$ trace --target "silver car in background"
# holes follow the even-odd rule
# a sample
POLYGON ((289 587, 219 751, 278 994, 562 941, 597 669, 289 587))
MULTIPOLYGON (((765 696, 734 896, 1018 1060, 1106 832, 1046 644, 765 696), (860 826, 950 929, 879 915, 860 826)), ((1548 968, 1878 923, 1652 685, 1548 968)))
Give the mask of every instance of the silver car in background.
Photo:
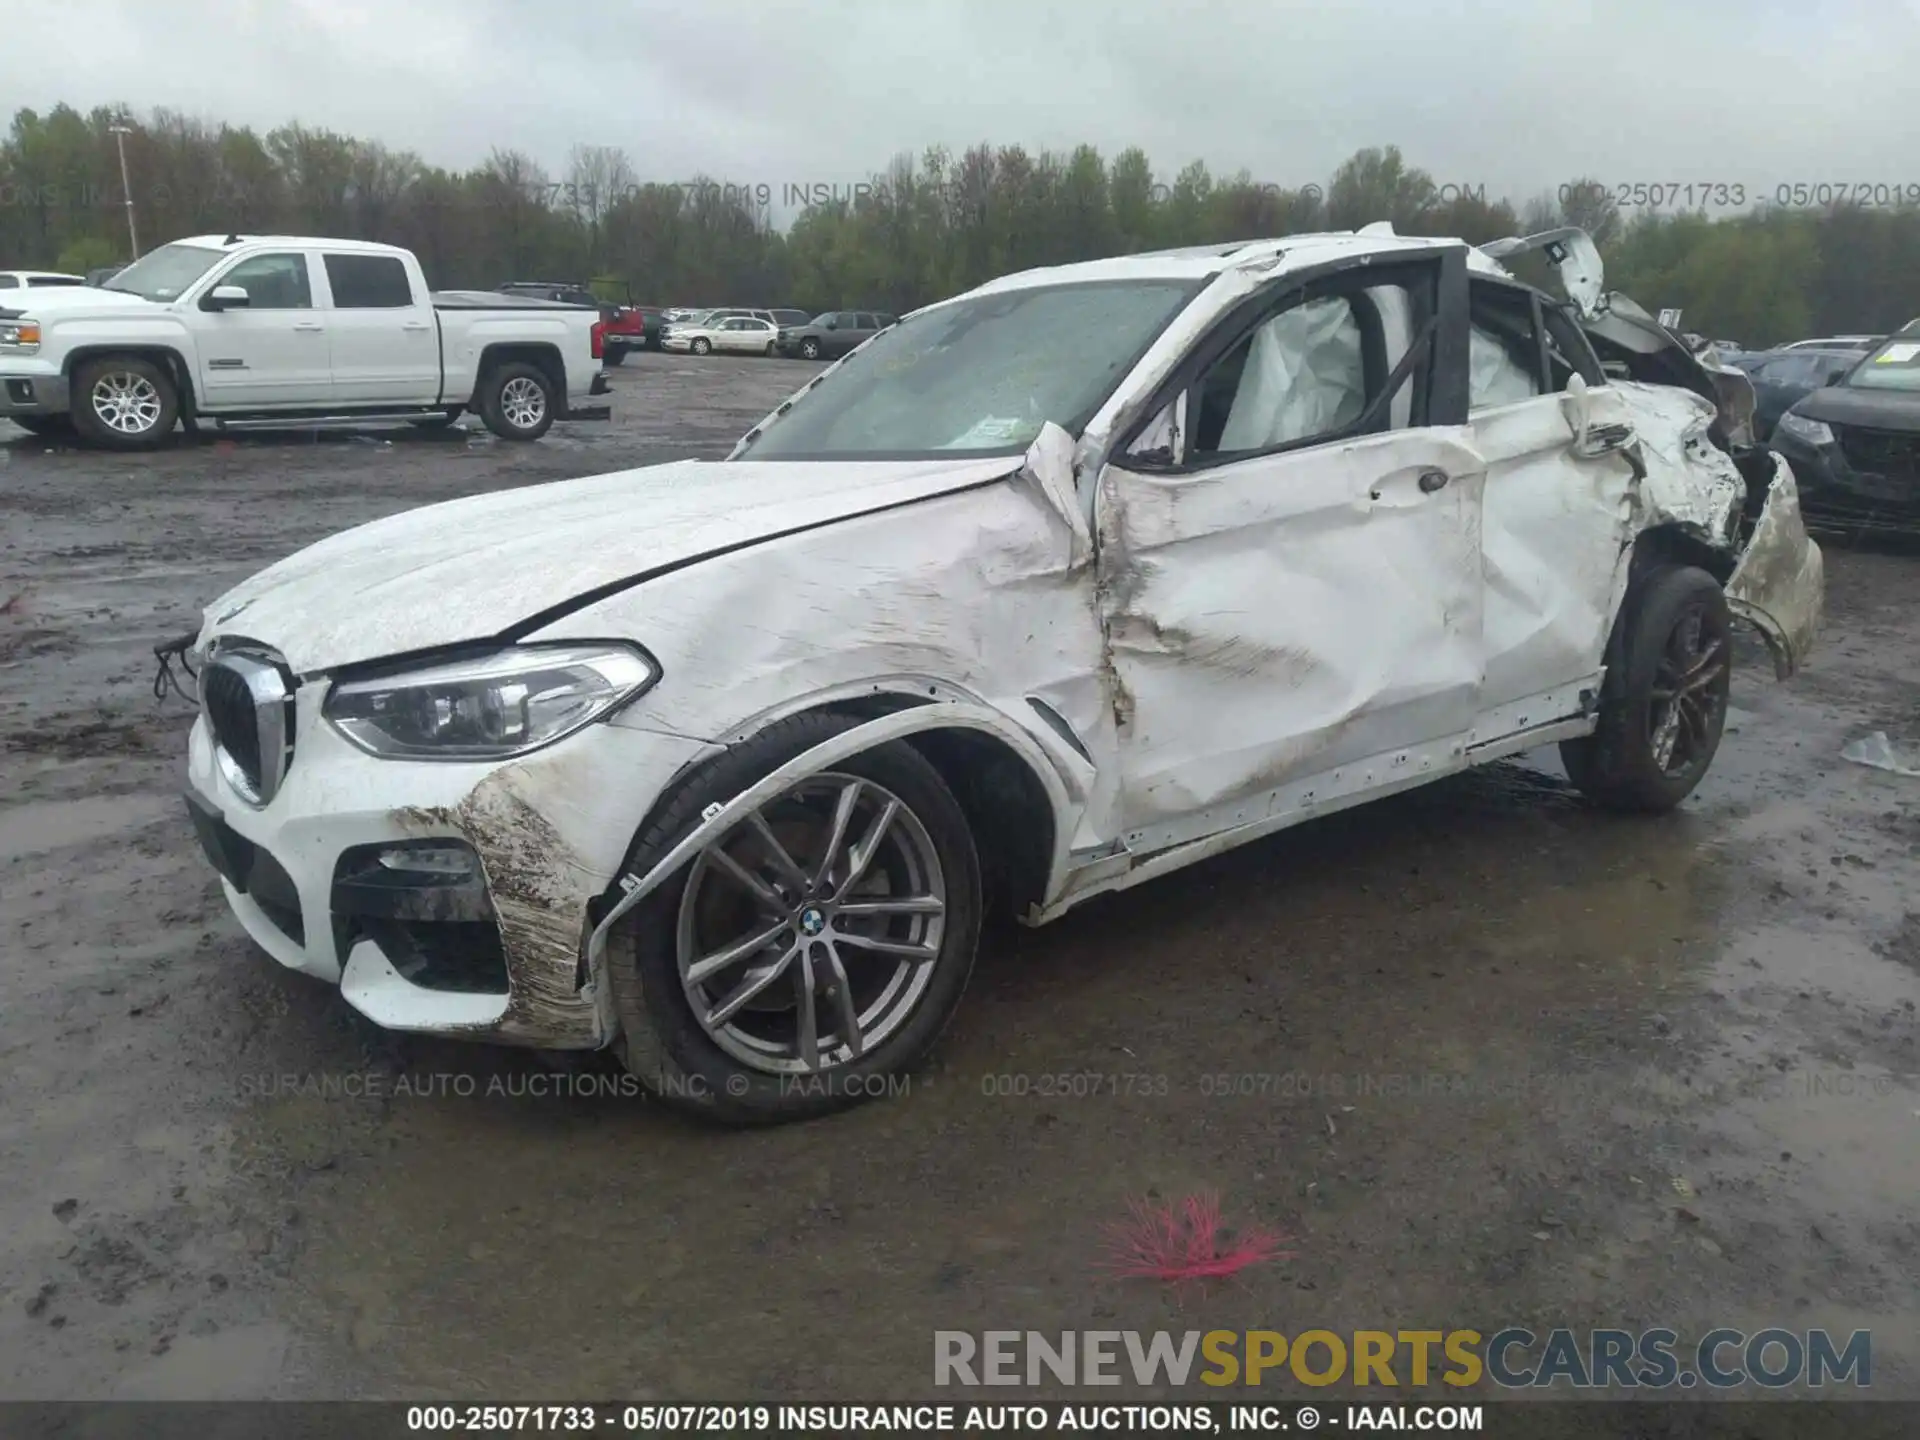
POLYGON ((773 355, 778 328, 771 320, 742 315, 703 317, 696 321, 674 324, 663 335, 662 348, 668 351, 704 355, 717 352, 773 355))

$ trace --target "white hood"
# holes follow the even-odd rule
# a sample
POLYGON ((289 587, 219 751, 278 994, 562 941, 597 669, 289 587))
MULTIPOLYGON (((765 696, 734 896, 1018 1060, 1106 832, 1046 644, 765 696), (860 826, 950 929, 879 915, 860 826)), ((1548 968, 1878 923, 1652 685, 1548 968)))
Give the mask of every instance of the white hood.
POLYGON ((200 644, 227 633, 277 648, 297 674, 459 643, 493 638, 591 593, 610 591, 649 573, 694 562, 752 564, 752 557, 723 554, 791 532, 996 480, 1019 471, 1020 458, 854 462, 682 462, 488 494, 415 509, 338 534, 298 552, 236 586, 207 607, 200 644))
POLYGON ((49 286, 0 291, 0 308, 19 312, 37 319, 54 319, 70 314, 84 314, 90 317, 114 310, 143 315, 166 308, 135 294, 85 286, 49 286))

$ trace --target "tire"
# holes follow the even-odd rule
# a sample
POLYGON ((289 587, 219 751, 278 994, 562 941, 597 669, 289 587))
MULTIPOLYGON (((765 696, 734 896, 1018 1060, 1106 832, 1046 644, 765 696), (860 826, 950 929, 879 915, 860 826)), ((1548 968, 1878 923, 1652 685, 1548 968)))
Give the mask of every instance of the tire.
POLYGON ((73 423, 80 436, 94 446, 119 451, 145 451, 160 447, 175 426, 180 414, 179 397, 173 379, 160 364, 136 355, 107 355, 84 361, 74 372, 70 404, 73 423))
POLYGON ((822 348, 818 338, 808 337, 801 341, 799 352, 802 359, 811 361, 818 360, 821 356, 822 348))
MULTIPOLYGON (((939 899, 941 913, 896 913, 886 918, 835 914, 840 899, 831 884, 816 909, 783 895, 783 909, 761 911, 744 884, 708 859, 717 848, 756 873, 762 890, 772 892, 781 873, 751 820, 741 822, 647 898, 610 935, 607 969, 622 1030, 621 1054, 630 1072, 665 1102, 722 1124, 749 1125, 803 1120, 846 1109, 876 1094, 896 1093, 891 1080, 923 1061, 960 1002, 978 949, 982 910, 979 857, 962 809, 933 765, 904 742, 892 742, 860 754, 789 790, 760 811, 802 871, 813 876, 832 831, 836 802, 854 781, 861 787, 839 856, 866 834, 887 797, 900 802, 857 893, 867 904, 909 891, 924 907, 939 899), (685 982, 683 960, 714 957, 744 935, 770 933, 782 913, 790 917, 770 948, 723 963, 711 988, 685 982), (695 1016, 696 1001, 711 1010, 756 979, 766 981, 752 1000, 716 1026, 695 1016), (832 981, 839 976, 868 1042, 849 1055, 832 981), (864 930, 869 938, 920 943, 930 958, 917 962, 875 952, 847 938, 864 930), (819 1069, 804 1069, 801 988, 818 956, 810 1000, 819 1069), (884 895, 869 898, 865 886, 885 883, 884 895)), ((628 869, 641 874, 697 826, 708 806, 724 803, 790 759, 858 722, 816 713, 782 721, 696 770, 666 801, 636 843, 628 869)))
POLYGON ((1652 571, 1630 587, 1609 648, 1607 676, 1602 689, 1598 727, 1592 736, 1561 743, 1560 752, 1570 780, 1591 800, 1609 809, 1657 813, 1673 809, 1691 793, 1709 769, 1724 731, 1731 675, 1732 621, 1722 584, 1702 569, 1680 566, 1652 571))
POLYGON ((552 381, 542 369, 524 362, 509 362, 489 372, 480 388, 480 412, 484 423, 491 432, 504 439, 519 441, 537 440, 549 430, 555 418, 556 401, 552 381))
POLYGON ((604 357, 604 364, 609 367, 618 367, 625 363, 628 355, 628 346, 609 346, 605 348, 604 357))
POLYGON ((690 342, 689 348, 691 353, 698 356, 704 356, 710 353, 712 349, 711 342, 703 337, 697 337, 690 342))
POLYGON ((766 346, 764 352, 765 356, 769 358, 773 358, 777 356, 777 347, 775 342, 769 341, 766 346))
POLYGON ((30 415, 10 417, 14 423, 36 437, 49 438, 61 438, 74 433, 71 417, 67 415, 30 415))

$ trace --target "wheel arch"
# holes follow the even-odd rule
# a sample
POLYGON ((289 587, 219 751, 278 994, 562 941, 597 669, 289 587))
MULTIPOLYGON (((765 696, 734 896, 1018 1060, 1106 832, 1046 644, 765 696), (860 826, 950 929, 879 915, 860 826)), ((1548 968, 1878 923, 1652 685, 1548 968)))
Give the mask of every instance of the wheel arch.
POLYGON ((568 395, 565 362, 557 346, 548 342, 522 342, 491 343, 483 348, 476 367, 474 387, 466 403, 476 408, 480 405, 482 392, 494 371, 506 364, 518 362, 532 365, 546 375, 556 391, 556 403, 564 410, 568 395))
MULTIPOLYGON (((180 350, 170 345, 144 342, 131 344, 88 343, 74 347, 62 361, 62 372, 71 384, 81 366, 93 360, 111 356, 125 356, 139 358, 158 364, 164 368, 176 387, 181 415, 186 418, 198 412, 197 397, 190 366, 180 350)), ((69 398, 69 411, 75 402, 69 398)))
MULTIPOLYGON (((870 685, 863 694, 837 696, 768 716, 730 738, 729 748, 744 742, 770 724, 804 714, 840 715, 855 722, 832 738, 802 753, 706 814, 700 823, 641 875, 627 866, 589 911, 594 926, 587 941, 586 979, 603 991, 607 939, 619 920, 681 869, 709 841, 792 784, 855 755, 898 740, 909 744, 939 771, 969 819, 985 870, 997 859, 988 846, 1010 840, 1000 878, 1004 899, 1044 901, 1066 874, 1076 795, 1045 747, 997 709, 980 701, 917 694, 870 685)), ((697 779, 708 760, 689 766, 657 797, 634 831, 637 841, 665 806, 697 779)))

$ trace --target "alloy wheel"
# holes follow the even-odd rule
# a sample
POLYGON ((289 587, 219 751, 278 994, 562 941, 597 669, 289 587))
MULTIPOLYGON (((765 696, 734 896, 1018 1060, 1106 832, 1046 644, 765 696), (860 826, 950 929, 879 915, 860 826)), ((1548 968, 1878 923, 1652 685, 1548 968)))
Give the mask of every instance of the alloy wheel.
POLYGON ((109 371, 100 375, 93 385, 89 398, 94 413, 103 425, 119 434, 137 436, 146 434, 158 424, 163 408, 158 390, 145 376, 130 371, 109 371))
POLYGON ((802 782, 731 828, 695 858, 682 892, 674 944, 682 987, 696 1022, 722 1051, 748 1067, 771 1074, 813 1074, 850 1065, 906 1025, 931 983, 947 925, 947 878, 926 826, 898 796, 872 780, 831 772, 802 782))
POLYGON ((1718 725, 1723 717, 1730 677, 1726 635, 1710 632, 1701 607, 1692 605, 1678 619, 1661 654, 1650 693, 1649 743, 1654 762, 1664 774, 1676 777, 1712 755, 1718 725))
POLYGON ((501 411, 508 423, 518 429, 530 429, 539 424, 546 411, 546 396, 541 386, 533 379, 523 376, 515 376, 503 386, 501 394, 501 411))

